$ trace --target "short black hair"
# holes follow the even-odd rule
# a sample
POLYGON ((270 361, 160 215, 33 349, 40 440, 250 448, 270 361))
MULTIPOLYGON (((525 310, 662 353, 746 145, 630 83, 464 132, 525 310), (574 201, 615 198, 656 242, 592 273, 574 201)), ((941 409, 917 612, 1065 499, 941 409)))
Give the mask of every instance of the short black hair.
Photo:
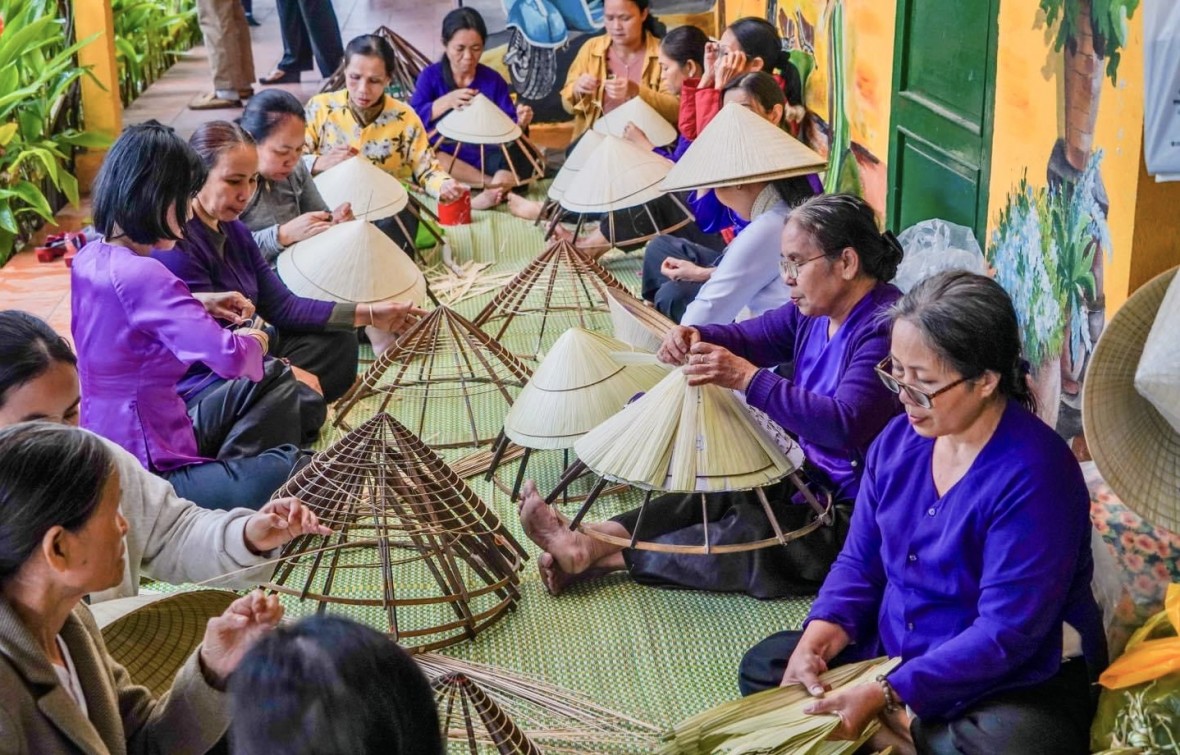
POLYGON ((190 145, 208 170, 212 171, 223 154, 240 145, 254 146, 255 142, 251 135, 236 123, 222 120, 215 120, 200 124, 188 140, 190 145))
POLYGON ((246 654, 227 684, 234 714, 229 735, 233 752, 243 755, 442 755, 443 743, 433 691, 421 669, 406 651, 378 631, 341 617, 314 616, 277 629, 263 637, 246 654))
POLYGON ((60 526, 72 531, 82 528, 92 516, 101 500, 103 490, 113 471, 113 458, 99 437, 85 430, 48 422, 38 421, 18 423, 0 430, 0 585, 14 576, 35 552, 51 527, 60 526))
MULTIPOLYGON (((444 18, 442 22, 442 41, 444 46, 448 44, 457 32, 465 30, 475 31, 481 37, 481 42, 486 43, 488 33, 485 21, 480 13, 473 8, 464 7, 451 10, 444 18)), ((457 86, 449 59, 444 51, 440 61, 440 65, 444 82, 449 89, 455 89, 457 86)))
POLYGON ((306 123, 306 115, 302 104, 292 93, 276 88, 262 90, 249 100, 237 124, 259 144, 266 140, 278 124, 291 117, 295 118, 302 123, 306 123))
POLYGON ((68 342, 41 319, 20 310, 0 311, 0 407, 4 407, 8 391, 30 382, 43 374, 55 363, 66 363, 76 367, 77 359, 68 342))
POLYGON ((108 240, 125 237, 138 244, 154 244, 162 240, 179 241, 180 237, 168 225, 168 210, 175 208, 177 224, 182 227, 187 219, 191 200, 203 186, 207 172, 199 157, 172 129, 152 120, 126 128, 110 148, 99 171, 92 191, 94 227, 108 240))
POLYGON ((708 37, 702 29, 688 24, 671 29, 661 40, 660 48, 666 56, 682 67, 686 66, 688 62, 693 61, 703 68, 705 51, 708 41, 708 37))
POLYGON ((375 34, 365 34, 351 40, 345 48, 344 64, 345 68, 356 55, 360 55, 379 58, 383 61, 387 76, 392 77, 396 69, 396 54, 390 42, 383 37, 375 34))

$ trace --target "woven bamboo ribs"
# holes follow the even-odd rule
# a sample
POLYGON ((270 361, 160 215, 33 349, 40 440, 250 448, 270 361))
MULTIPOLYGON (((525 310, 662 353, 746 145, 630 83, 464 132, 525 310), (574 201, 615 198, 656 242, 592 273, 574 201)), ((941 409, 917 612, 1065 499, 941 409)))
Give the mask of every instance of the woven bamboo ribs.
POLYGON ((490 743, 502 755, 540 755, 541 752, 508 715, 477 685, 461 672, 449 672, 433 680, 432 685, 436 692, 443 735, 449 740, 466 741, 472 753, 476 753, 481 744, 490 743))
POLYGON ((497 294, 474 319, 475 323, 500 343, 506 339, 516 347, 513 351, 535 357, 547 350, 568 327, 576 326, 591 330, 604 330, 607 323, 607 292, 612 289, 625 291, 624 285, 598 264, 578 251, 565 240, 552 243, 497 294), (535 337, 513 334, 510 329, 517 318, 539 319, 535 337))
POLYGON ((335 421, 335 426, 350 429, 358 417, 364 419, 378 412, 389 412, 433 447, 479 446, 492 440, 503 417, 529 378, 531 372, 524 364, 466 319, 447 307, 439 307, 414 325, 381 355, 342 399, 335 421), (430 414, 431 406, 444 399, 463 399, 463 412, 447 411, 445 418, 430 414))
POLYGON ((379 414, 339 440, 288 481, 276 496, 298 496, 334 534, 301 536, 285 546, 268 589, 318 603, 321 611, 334 604, 372 608, 371 613, 360 618, 382 622, 394 639, 413 651, 433 650, 469 639, 502 617, 519 600, 518 577, 526 553, 499 519, 431 449, 388 415, 379 414))
POLYGON ((635 349, 654 353, 658 350, 666 333, 676 324, 652 307, 646 306, 643 301, 623 291, 611 290, 608 294, 608 301, 615 338, 629 345, 635 349))
MULTIPOLYGON (((373 34, 385 38, 391 45, 395 53, 393 70, 388 72, 391 78, 391 86, 400 88, 402 97, 408 99, 413 92, 419 75, 431 62, 424 54, 403 37, 382 24, 373 34)), ((320 91, 325 92, 335 91, 344 87, 344 64, 325 82, 320 91)))

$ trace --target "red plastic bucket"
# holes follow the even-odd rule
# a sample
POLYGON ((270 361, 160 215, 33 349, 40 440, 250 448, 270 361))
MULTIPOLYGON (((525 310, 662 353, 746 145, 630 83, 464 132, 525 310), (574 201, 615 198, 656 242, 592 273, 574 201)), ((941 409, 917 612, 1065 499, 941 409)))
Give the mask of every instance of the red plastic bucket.
POLYGON ((440 224, 447 226, 454 226, 470 224, 472 220, 471 196, 469 192, 465 192, 459 199, 449 203, 440 203, 436 209, 440 224))

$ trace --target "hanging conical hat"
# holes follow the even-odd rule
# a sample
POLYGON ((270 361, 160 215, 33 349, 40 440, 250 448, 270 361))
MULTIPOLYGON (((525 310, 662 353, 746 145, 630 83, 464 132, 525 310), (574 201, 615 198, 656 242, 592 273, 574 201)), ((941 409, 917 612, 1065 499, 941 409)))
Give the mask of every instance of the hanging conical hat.
POLYGON ((350 202, 356 219, 374 221, 393 216, 405 208, 408 201, 408 192, 398 179, 376 166, 366 157, 357 155, 320 174, 315 179, 316 187, 328 206, 334 208, 346 202, 350 202))
POLYGON ((551 184, 547 196, 558 201, 574 180, 576 176, 584 167, 593 152, 603 141, 604 135, 594 131, 586 131, 567 158, 551 184))
POLYGON ((482 93, 477 93, 464 108, 451 109, 437 124, 437 130, 443 137, 458 142, 469 144, 500 144, 514 141, 522 137, 522 131, 515 121, 509 117, 494 103, 482 93))
POLYGON ((408 300, 421 305, 426 297, 426 284, 423 274, 411 259, 385 234, 368 221, 355 220, 335 225, 317 235, 293 245, 282 253, 277 260, 277 273, 294 293, 303 297, 350 303, 368 303, 393 299, 408 300))
POLYGON ((671 161, 652 152, 645 150, 620 138, 608 135, 590 155, 586 164, 563 194, 559 201, 564 208, 572 212, 595 213, 628 208, 642 204, 662 196, 659 184, 673 166, 671 161))
POLYGON ((749 109, 731 102, 724 107, 704 129, 664 179, 661 187, 665 192, 720 187, 767 181, 815 173, 826 169, 826 160, 778 127, 770 123, 749 109))
POLYGON ((660 115, 655 109, 637 95, 594 122, 593 131, 622 138, 628 123, 633 123, 642 130, 652 144, 660 147, 676 141, 678 134, 677 129, 660 115))
POLYGON ((599 476, 643 488, 671 492, 716 492, 745 490, 768 485, 795 471, 795 467, 752 418, 732 391, 713 385, 690 387, 682 369, 676 369, 643 396, 575 442, 577 457, 599 476))
POLYGON ((576 439, 617 413, 634 396, 651 388, 667 374, 667 368, 652 364, 623 366, 612 357, 612 352, 627 351, 628 345, 609 337, 575 327, 565 331, 554 344, 510 409, 504 423, 504 431, 510 440, 524 447, 539 449, 558 449, 571 447, 576 439))

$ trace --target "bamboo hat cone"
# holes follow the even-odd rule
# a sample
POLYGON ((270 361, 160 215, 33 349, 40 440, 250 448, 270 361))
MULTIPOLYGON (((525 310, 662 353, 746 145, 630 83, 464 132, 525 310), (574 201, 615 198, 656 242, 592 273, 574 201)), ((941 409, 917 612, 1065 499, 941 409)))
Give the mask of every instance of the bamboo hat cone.
POLYGON ((827 163, 824 158, 782 130, 743 106, 732 103, 722 108, 672 168, 660 186, 665 192, 722 187, 812 174, 823 170, 827 163))
POLYGON ((523 135, 517 123, 482 93, 477 93, 465 107, 453 109, 438 122, 436 127, 439 134, 454 141, 469 144, 501 144, 515 141, 523 135))
POLYGON ((643 204, 659 197, 664 193, 658 186, 674 165, 670 160, 617 137, 606 135, 599 146, 590 155, 586 164, 563 193, 559 201, 567 211, 585 213, 597 213, 623 209, 643 204))
POLYGON ((327 205, 333 209, 346 202, 351 204, 355 218, 372 221, 380 220, 397 214, 405 208, 409 200, 408 192, 399 180, 375 165, 363 155, 357 155, 322 173, 314 179, 316 187, 327 205))
POLYGON ((795 471, 796 467, 758 425, 732 391, 713 385, 689 387, 682 369, 676 369, 643 396, 582 437, 573 445, 579 460, 601 477, 641 488, 671 492, 717 492, 745 490, 768 485, 795 471))
POLYGON ((393 299, 409 300, 420 306, 426 299, 426 284, 424 276, 415 263, 385 234, 368 221, 355 220, 333 226, 326 231, 291 246, 280 255, 276 265, 279 275, 293 292, 304 297, 350 303, 369 303, 393 299))
POLYGON ((524 447, 538 449, 562 449, 572 447, 577 439, 618 412, 634 395, 649 390, 667 374, 667 368, 653 364, 623 366, 616 361, 611 353, 627 350, 627 345, 612 338, 575 327, 568 330, 559 337, 516 400, 504 421, 504 432, 511 441, 524 447))
MULTIPOLYGON (((1134 511, 1152 524, 1180 533, 1180 434, 1136 387, 1136 378, 1150 334, 1171 287, 1176 288, 1177 268, 1163 273, 1142 286, 1121 306, 1106 326, 1094 350, 1084 385, 1082 406, 1085 435, 1095 463, 1112 490, 1134 511)), ((1168 331, 1174 343, 1176 327, 1173 323, 1168 331)))
POLYGON ((575 179, 576 175, 584 168, 594 150, 603 142, 604 135, 592 130, 584 133, 578 143, 571 152, 553 180, 548 191, 549 198, 558 201, 575 179))
POLYGON ((612 289, 607 292, 612 324, 615 338, 629 345, 636 350, 652 353, 658 352, 664 336, 676 324, 654 308, 645 305, 643 301, 624 291, 612 289))
POLYGON ((541 751, 491 697, 476 683, 461 672, 449 672, 433 680, 431 684, 435 691, 443 737, 448 740, 464 742, 474 753, 481 742, 490 741, 501 755, 540 755, 541 751), (473 709, 479 719, 472 716, 473 709))
POLYGON ((678 130, 665 119, 650 105, 640 97, 636 96, 615 108, 609 113, 599 118, 593 125, 593 131, 622 138, 628 123, 633 123, 642 130, 653 145, 663 146, 678 140, 678 130))

